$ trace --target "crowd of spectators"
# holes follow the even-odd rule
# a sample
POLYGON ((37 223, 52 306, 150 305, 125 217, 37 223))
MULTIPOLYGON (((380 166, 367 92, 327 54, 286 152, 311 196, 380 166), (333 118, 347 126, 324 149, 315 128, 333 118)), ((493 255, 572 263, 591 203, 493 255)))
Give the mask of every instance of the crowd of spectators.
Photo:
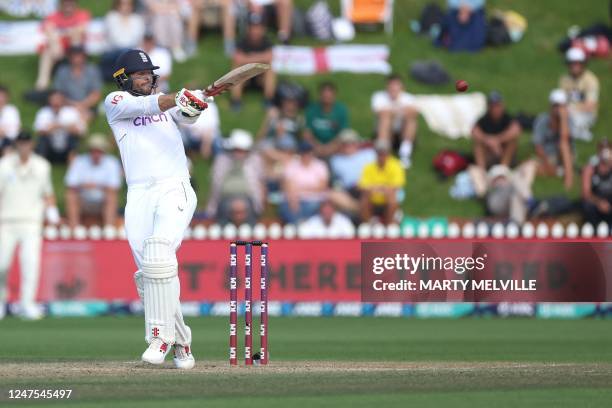
MULTIPOLYGON (((246 88, 259 88, 266 113, 256 133, 234 128, 226 138, 222 134, 219 110, 213 102, 194 125, 182 127, 184 143, 191 160, 207 160, 212 163, 205 216, 218 224, 253 225, 267 217, 278 217, 282 222, 300 224, 304 235, 316 237, 322 229, 342 237, 358 222, 379 222, 388 224, 401 221, 405 189, 409 174, 417 140, 419 112, 413 95, 408 92, 401 75, 390 74, 371 97, 372 133, 361 135, 351 128, 351 113, 334 81, 321 82, 311 103, 305 104, 301 94, 288 92, 278 97, 277 78, 272 70, 230 91, 230 107, 239 113, 246 88)), ((220 0, 213 2, 198 0, 115 0, 105 19, 108 48, 96 64, 87 54, 85 29, 92 16, 74 0, 59 0, 57 11, 46 16, 41 24, 46 41, 40 50, 38 77, 34 86, 45 98, 31 127, 36 135, 36 152, 53 163, 66 164, 66 219, 71 227, 84 223, 116 224, 118 212, 118 194, 122 186, 121 164, 110 152, 109 135, 89 135, 89 127, 96 116, 104 82, 112 77, 114 61, 123 50, 137 46, 147 52, 159 69, 158 91, 168 91, 174 62, 181 63, 196 53, 203 17, 214 2, 224 36, 224 49, 234 67, 251 62, 271 63, 273 44, 291 41, 291 0, 220 0), (78 156, 79 148, 87 139, 88 152, 78 156), (277 33, 273 39, 269 34, 271 26, 277 33)), ((503 95, 495 91, 488 94, 486 114, 478 120, 472 131, 475 183, 489 214, 521 221, 527 218, 534 177, 561 177, 567 190, 573 186, 576 169, 575 140, 592 140, 591 129, 597 119, 599 85, 596 76, 587 69, 587 55, 580 49, 572 48, 566 53, 567 71, 548 97, 549 109, 537 115, 533 124, 533 159, 518 164, 517 152, 523 127, 507 110, 503 95)), ((583 205, 586 221, 612 223, 612 148, 604 142, 581 174, 583 205)), ((9 89, 0 85, 0 149, 7 155, 22 126, 18 109, 10 103, 9 89)), ((485 1, 452 2, 449 17, 463 24, 477 24, 485 1)), ((445 29, 454 30, 450 20, 445 29)))

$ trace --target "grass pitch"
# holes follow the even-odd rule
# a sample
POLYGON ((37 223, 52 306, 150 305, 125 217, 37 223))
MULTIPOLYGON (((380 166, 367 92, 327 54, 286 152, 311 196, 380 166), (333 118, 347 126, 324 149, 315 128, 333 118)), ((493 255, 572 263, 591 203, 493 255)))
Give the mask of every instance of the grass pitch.
POLYGON ((110 317, 93 319, 48 319, 37 322, 25 322, 10 318, 0 322, 0 406, 146 407, 191 406, 235 406, 246 403, 249 407, 326 406, 441 406, 549 406, 553 407, 608 406, 612 392, 612 325, 606 320, 536 320, 514 319, 411 320, 388 318, 276 318, 270 322, 270 343, 271 361, 268 367, 229 367, 227 363, 227 320, 223 318, 188 318, 195 336, 193 346, 197 367, 189 372, 171 369, 170 357, 164 367, 148 367, 137 361, 144 348, 141 317, 110 317), (8 389, 48 389, 69 388, 74 390, 70 401, 8 401, 8 389))

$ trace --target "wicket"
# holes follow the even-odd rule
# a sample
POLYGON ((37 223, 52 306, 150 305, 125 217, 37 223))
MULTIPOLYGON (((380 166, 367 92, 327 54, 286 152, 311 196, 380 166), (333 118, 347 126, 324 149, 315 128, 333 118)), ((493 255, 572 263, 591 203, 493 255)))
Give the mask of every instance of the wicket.
POLYGON ((252 343, 252 268, 253 246, 260 246, 260 341, 259 364, 264 365, 268 363, 268 308, 267 279, 268 271, 267 267, 268 259, 268 243, 260 241, 232 241, 230 245, 230 271, 229 275, 230 297, 230 346, 229 355, 230 365, 237 365, 237 326, 238 304, 238 290, 237 286, 238 274, 238 246, 245 246, 245 256, 244 267, 245 275, 244 279, 245 295, 245 365, 253 365, 254 357, 252 343))

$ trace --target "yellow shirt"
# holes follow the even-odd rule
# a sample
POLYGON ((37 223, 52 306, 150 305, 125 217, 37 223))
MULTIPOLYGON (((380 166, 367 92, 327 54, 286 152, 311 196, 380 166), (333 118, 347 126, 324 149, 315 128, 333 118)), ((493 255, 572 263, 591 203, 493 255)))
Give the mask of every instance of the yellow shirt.
MULTIPOLYGON (((402 188, 405 184, 405 174, 400 162, 397 158, 391 156, 386 159, 384 166, 381 168, 376 161, 365 166, 358 184, 360 188, 383 187, 402 188)), ((374 193, 372 196, 372 202, 377 205, 384 205, 386 200, 384 194, 380 193, 374 193)))
POLYGON ((577 78, 573 78, 571 75, 566 74, 561 77, 559 83, 559 87, 567 93, 569 99, 569 103, 573 104, 585 102, 592 102, 597 103, 599 96, 599 82, 596 76, 590 70, 585 70, 581 76, 577 78))

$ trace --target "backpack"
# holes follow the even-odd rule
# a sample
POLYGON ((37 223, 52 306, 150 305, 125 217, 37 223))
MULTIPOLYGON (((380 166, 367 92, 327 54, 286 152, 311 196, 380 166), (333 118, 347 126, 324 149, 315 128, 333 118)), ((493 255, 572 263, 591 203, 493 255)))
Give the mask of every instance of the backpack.
POLYGON ((468 160, 461 154, 455 151, 445 149, 439 152, 433 159, 432 164, 437 173, 443 178, 447 178, 452 176, 467 168, 468 164, 468 160))
POLYGON ((321 0, 318 1, 307 10, 306 15, 306 20, 308 31, 315 39, 325 41, 333 40, 333 35, 332 26, 333 16, 326 1, 321 0))
POLYGON ((415 61, 410 68, 410 74, 416 81, 431 85, 439 85, 449 83, 450 77, 441 64, 435 61, 415 61))
POLYGON ((486 41, 488 45, 493 46, 499 46, 506 45, 511 43, 511 39, 507 28, 504 21, 500 18, 496 17, 492 17, 489 21, 487 29, 487 37, 486 41))

